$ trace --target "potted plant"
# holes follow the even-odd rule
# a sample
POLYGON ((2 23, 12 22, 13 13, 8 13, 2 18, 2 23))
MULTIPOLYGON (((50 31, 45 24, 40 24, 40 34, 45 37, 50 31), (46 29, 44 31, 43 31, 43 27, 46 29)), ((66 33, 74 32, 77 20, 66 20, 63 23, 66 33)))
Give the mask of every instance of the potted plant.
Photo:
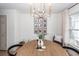
POLYGON ((39 37, 39 39, 43 40, 44 39, 44 35, 42 34, 40 34, 39 37))

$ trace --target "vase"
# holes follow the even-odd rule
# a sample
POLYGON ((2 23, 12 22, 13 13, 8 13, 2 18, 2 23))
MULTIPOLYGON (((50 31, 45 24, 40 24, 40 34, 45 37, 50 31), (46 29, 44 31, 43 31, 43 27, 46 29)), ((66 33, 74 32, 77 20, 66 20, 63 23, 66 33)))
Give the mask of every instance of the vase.
POLYGON ((44 45, 44 43, 42 39, 39 39, 37 44, 38 46, 39 48, 40 46, 40 50, 44 45))

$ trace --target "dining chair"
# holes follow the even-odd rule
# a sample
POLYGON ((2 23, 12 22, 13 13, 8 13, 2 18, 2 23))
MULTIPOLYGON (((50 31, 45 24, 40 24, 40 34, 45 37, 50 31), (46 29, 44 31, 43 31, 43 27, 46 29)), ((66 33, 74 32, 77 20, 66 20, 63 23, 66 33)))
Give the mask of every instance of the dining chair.
POLYGON ((16 56, 17 52, 15 51, 26 43, 23 41, 22 41, 18 44, 13 45, 8 48, 8 52, 7 50, 9 56, 16 56), (14 51, 11 50, 14 49, 14 51))
POLYGON ((63 41, 63 40, 62 36, 58 35, 54 35, 53 38, 53 42, 55 42, 61 45, 62 45, 63 41))

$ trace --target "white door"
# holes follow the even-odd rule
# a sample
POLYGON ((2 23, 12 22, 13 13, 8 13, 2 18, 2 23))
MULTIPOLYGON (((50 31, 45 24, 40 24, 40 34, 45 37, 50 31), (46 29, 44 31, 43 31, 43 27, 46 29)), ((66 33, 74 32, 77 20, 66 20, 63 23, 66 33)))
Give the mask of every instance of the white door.
POLYGON ((0 50, 6 50, 7 48, 7 19, 6 15, 0 15, 0 50))

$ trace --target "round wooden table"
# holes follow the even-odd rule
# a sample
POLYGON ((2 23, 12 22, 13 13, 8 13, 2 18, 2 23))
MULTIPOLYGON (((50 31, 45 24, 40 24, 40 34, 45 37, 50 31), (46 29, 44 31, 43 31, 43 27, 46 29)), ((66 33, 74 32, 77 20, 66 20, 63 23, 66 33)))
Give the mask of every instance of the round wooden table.
POLYGON ((44 51, 38 51, 40 50, 36 49, 37 45, 37 41, 36 40, 32 40, 32 41, 25 43, 22 47, 17 50, 17 56, 68 56, 68 54, 64 48, 63 48, 58 44, 54 42, 46 40, 44 40, 44 44, 46 47, 47 48, 42 50, 44 51))

